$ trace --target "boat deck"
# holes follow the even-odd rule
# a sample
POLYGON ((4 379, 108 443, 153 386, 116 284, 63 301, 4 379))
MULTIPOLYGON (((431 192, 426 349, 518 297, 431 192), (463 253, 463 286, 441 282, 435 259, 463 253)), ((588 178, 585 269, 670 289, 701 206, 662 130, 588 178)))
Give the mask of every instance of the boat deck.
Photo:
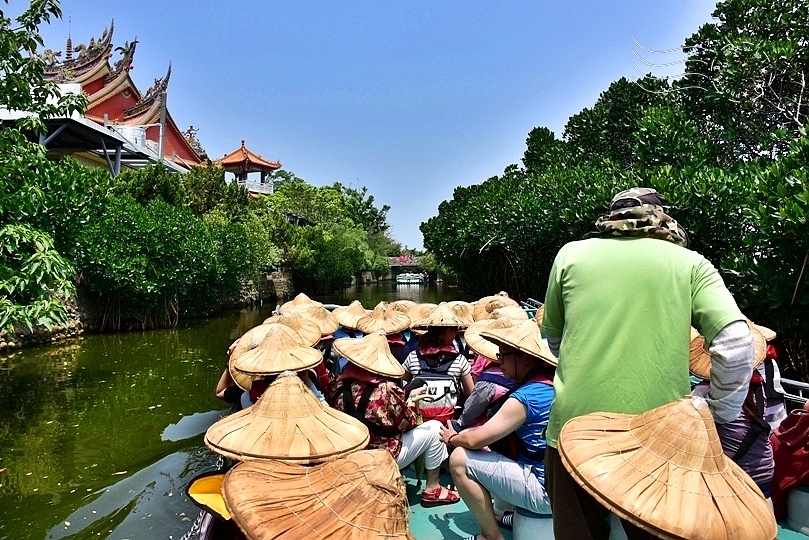
MULTIPOLYGON (((410 531, 417 540, 461 540, 480 532, 480 529, 467 507, 462 500, 457 503, 429 508, 425 508, 420 505, 420 489, 416 484, 415 473, 409 469, 404 469, 402 472, 406 482, 406 489, 411 512, 410 523, 410 531)), ((445 486, 452 483, 451 477, 446 474, 441 474, 441 483, 445 486)), ((512 532, 503 530, 506 540, 512 540, 512 532)))

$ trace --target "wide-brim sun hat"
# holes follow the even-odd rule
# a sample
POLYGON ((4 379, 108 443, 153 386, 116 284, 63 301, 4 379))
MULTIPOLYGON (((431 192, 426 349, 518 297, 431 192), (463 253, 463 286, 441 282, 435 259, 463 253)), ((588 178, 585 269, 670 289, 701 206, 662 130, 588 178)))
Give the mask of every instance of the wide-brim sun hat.
POLYGON ((341 306, 336 308, 331 312, 333 316, 342 327, 353 330, 358 328, 357 323, 360 319, 370 313, 370 311, 364 308, 359 300, 355 300, 347 306, 341 306))
POLYGON ((264 325, 275 323, 283 324, 290 327, 298 333, 303 340, 305 346, 313 346, 319 341, 321 336, 319 328, 315 323, 302 317, 299 312, 291 311, 280 315, 271 316, 263 321, 264 325))
POLYGON ((323 359, 320 351, 300 344, 301 336, 289 327, 279 323, 272 323, 264 326, 268 327, 267 333, 258 346, 236 357, 231 357, 230 363, 233 369, 238 372, 254 378, 272 375, 287 371, 302 371, 318 365, 323 359))
POLYGON ((326 336, 334 333, 339 328, 339 324, 337 320, 327 308, 320 306, 297 308, 294 310, 304 318, 314 323, 318 326, 321 336, 326 336))
POLYGON ((410 320, 407 315, 399 311, 393 309, 385 302, 381 302, 374 307, 371 313, 358 320, 358 329, 366 334, 372 334, 381 330, 386 334, 395 334, 401 332, 409 326, 410 320))
POLYGON ((346 338, 334 340, 333 348, 350 362, 355 365, 370 372, 387 377, 396 378, 402 378, 405 373, 403 366, 392 354, 384 332, 380 330, 375 333, 367 334, 359 339, 346 338))
POLYGON ((414 540, 409 531, 409 511, 404 480, 391 453, 383 448, 358 452, 317 465, 306 467, 278 462, 254 462, 238 464, 228 472, 223 483, 222 494, 235 522, 250 540, 297 540, 311 538, 327 538, 331 540, 379 539, 400 540, 414 540))
POLYGON ((205 443, 211 450, 226 457, 240 461, 259 460, 283 460, 303 464, 320 462, 365 448, 369 441, 369 429, 358 420, 349 415, 325 405, 307 388, 294 372, 284 372, 272 383, 253 406, 225 417, 213 424, 206 432, 205 443))
POLYGON ((437 304, 431 303, 419 303, 409 309, 407 315, 410 320, 410 328, 418 335, 424 334, 426 330, 417 327, 421 320, 429 316, 430 313, 437 308, 437 304))
POLYGON ((561 461, 577 483, 612 512, 659 538, 669 539, 740 540, 770 540, 776 537, 777 527, 772 510, 754 481, 724 453, 707 402, 699 397, 691 396, 641 414, 594 413, 570 419, 562 429, 557 443, 561 461))
POLYGON ((467 327, 475 321, 473 314, 473 305, 468 302, 462 301, 450 301, 445 303, 457 317, 458 316, 465 323, 465 327, 467 327))
MULTIPOLYGON (((691 329, 691 339, 689 361, 689 371, 695 375, 705 380, 709 380, 711 375, 711 355, 705 339, 693 326, 691 329)), ((756 325, 747 320, 753 338, 754 356, 753 369, 757 368, 766 358, 766 340, 756 325)))
MULTIPOLYGON (((479 335, 495 344, 499 347, 504 344, 541 360, 554 367, 557 365, 557 360, 542 339, 539 327, 534 320, 514 321, 503 318, 494 320, 500 324, 482 330, 479 335)), ((495 356, 494 361, 499 363, 495 356)))
POLYGON ((541 327, 544 319, 544 308, 545 308, 544 304, 538 308, 537 309, 534 315, 534 319, 537 324, 541 327))
POLYGON ((322 303, 313 300, 303 293, 299 293, 295 298, 281 305, 279 309, 279 313, 285 313, 289 311, 298 310, 304 308, 322 306, 322 303))
POLYGON ((767 327, 750 322, 754 328, 760 332, 762 336, 765 340, 767 342, 773 341, 777 336, 775 331, 767 327))
MULTIPOLYGON (((236 371, 233 367, 234 360, 238 358, 242 355, 258 347, 271 329, 268 324, 262 324, 251 329, 244 333, 238 340, 229 357, 228 366, 229 373, 234 381, 242 390, 249 391, 252 385, 252 380, 258 377, 252 377, 246 374, 236 371)), ((308 346, 305 340, 296 332, 300 345, 308 346)))
POLYGON ((403 313, 407 314, 410 309, 418 304, 414 301, 406 299, 401 299, 389 303, 390 308, 403 313))
POLYGON ((496 309, 488 314, 488 318, 482 319, 473 323, 465 330, 464 337, 471 350, 477 354, 496 361, 496 355, 499 350, 499 346, 479 334, 490 327, 512 325, 516 322, 529 320, 527 312, 520 307, 510 306, 505 307, 496 309), (497 319, 505 319, 508 321, 499 323, 499 325, 491 325, 497 319))
POLYGON ((481 320, 490 317, 491 312, 496 309, 508 306, 514 306, 519 307, 519 303, 509 297, 506 292, 501 291, 500 293, 493 295, 484 297, 475 302, 473 310, 473 316, 475 321, 481 320))
POLYGON ((443 301, 425 317, 419 321, 412 324, 414 328, 425 329, 432 327, 454 327, 459 329, 468 327, 468 322, 460 317, 443 301))

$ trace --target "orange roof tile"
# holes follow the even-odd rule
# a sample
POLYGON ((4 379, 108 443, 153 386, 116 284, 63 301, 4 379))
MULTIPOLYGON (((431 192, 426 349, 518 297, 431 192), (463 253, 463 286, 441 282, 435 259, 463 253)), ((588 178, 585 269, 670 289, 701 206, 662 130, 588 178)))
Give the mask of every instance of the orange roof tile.
POLYGON ((259 155, 251 151, 245 147, 245 141, 241 140, 241 147, 234 151, 215 161, 215 163, 221 166, 227 170, 234 168, 246 171, 275 170, 281 168, 281 163, 278 161, 270 161, 266 160, 259 155))

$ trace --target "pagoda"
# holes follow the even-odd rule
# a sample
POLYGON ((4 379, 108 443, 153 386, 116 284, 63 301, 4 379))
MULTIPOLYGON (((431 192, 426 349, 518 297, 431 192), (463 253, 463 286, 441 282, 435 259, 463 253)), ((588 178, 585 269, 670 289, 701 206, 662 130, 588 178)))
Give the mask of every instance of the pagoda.
POLYGON ((217 165, 221 167, 227 172, 233 173, 238 184, 244 186, 250 195, 254 197, 259 194, 272 194, 272 184, 266 182, 267 175, 272 172, 281 168, 281 163, 277 161, 269 161, 248 149, 243 139, 240 147, 214 162, 217 165), (256 183, 248 181, 248 175, 253 172, 260 172, 260 181, 256 183))
POLYGON ((60 62, 61 51, 46 50, 41 55, 47 65, 45 76, 53 82, 61 84, 79 84, 89 100, 84 117, 99 124, 112 127, 135 145, 148 148, 164 161, 172 163, 175 167, 186 170, 207 160, 207 156, 198 141, 193 126, 184 132, 180 130, 166 107, 167 89, 171 73, 170 62, 165 75, 154 80, 154 84, 142 93, 130 77, 135 52, 138 41, 135 39, 113 49, 114 20, 98 40, 91 38, 88 44, 73 45, 70 36, 67 40, 64 59, 60 62), (116 52, 120 57, 113 63, 109 63, 116 52))

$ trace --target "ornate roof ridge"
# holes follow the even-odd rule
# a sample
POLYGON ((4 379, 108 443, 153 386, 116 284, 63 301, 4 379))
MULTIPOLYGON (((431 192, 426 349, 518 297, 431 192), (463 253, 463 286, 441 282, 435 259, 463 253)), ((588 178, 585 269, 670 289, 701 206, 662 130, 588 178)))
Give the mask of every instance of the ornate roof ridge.
POLYGON ((61 51, 54 51, 46 48, 40 56, 46 61, 45 77, 58 82, 67 82, 75 79, 80 75, 97 67, 99 63, 108 59, 111 55, 114 26, 114 18, 109 27, 104 29, 102 34, 98 41, 91 37, 88 45, 80 44, 73 47, 70 35, 66 42, 65 60, 60 63, 56 60, 61 55, 61 51), (73 54, 78 52, 78 56, 74 59, 73 54))
POLYGON ((279 169, 281 165, 280 161, 270 161, 255 153, 248 149, 245 145, 245 140, 241 140, 241 147, 226 155, 221 158, 213 161, 220 165, 240 165, 246 168, 249 165, 257 165, 272 169, 279 169))
POLYGON ((114 63, 111 72, 106 76, 105 81, 108 82, 118 77, 120 74, 125 73, 132 69, 132 63, 136 47, 138 43, 139 43, 136 36, 132 42, 126 41, 123 46, 116 47, 115 50, 121 52, 121 58, 114 63))
POLYGON ((154 80, 154 83, 141 98, 137 104, 129 108, 124 111, 124 119, 139 115, 152 106, 156 102, 162 99, 162 95, 166 90, 170 79, 172 66, 170 62, 165 76, 154 80))

